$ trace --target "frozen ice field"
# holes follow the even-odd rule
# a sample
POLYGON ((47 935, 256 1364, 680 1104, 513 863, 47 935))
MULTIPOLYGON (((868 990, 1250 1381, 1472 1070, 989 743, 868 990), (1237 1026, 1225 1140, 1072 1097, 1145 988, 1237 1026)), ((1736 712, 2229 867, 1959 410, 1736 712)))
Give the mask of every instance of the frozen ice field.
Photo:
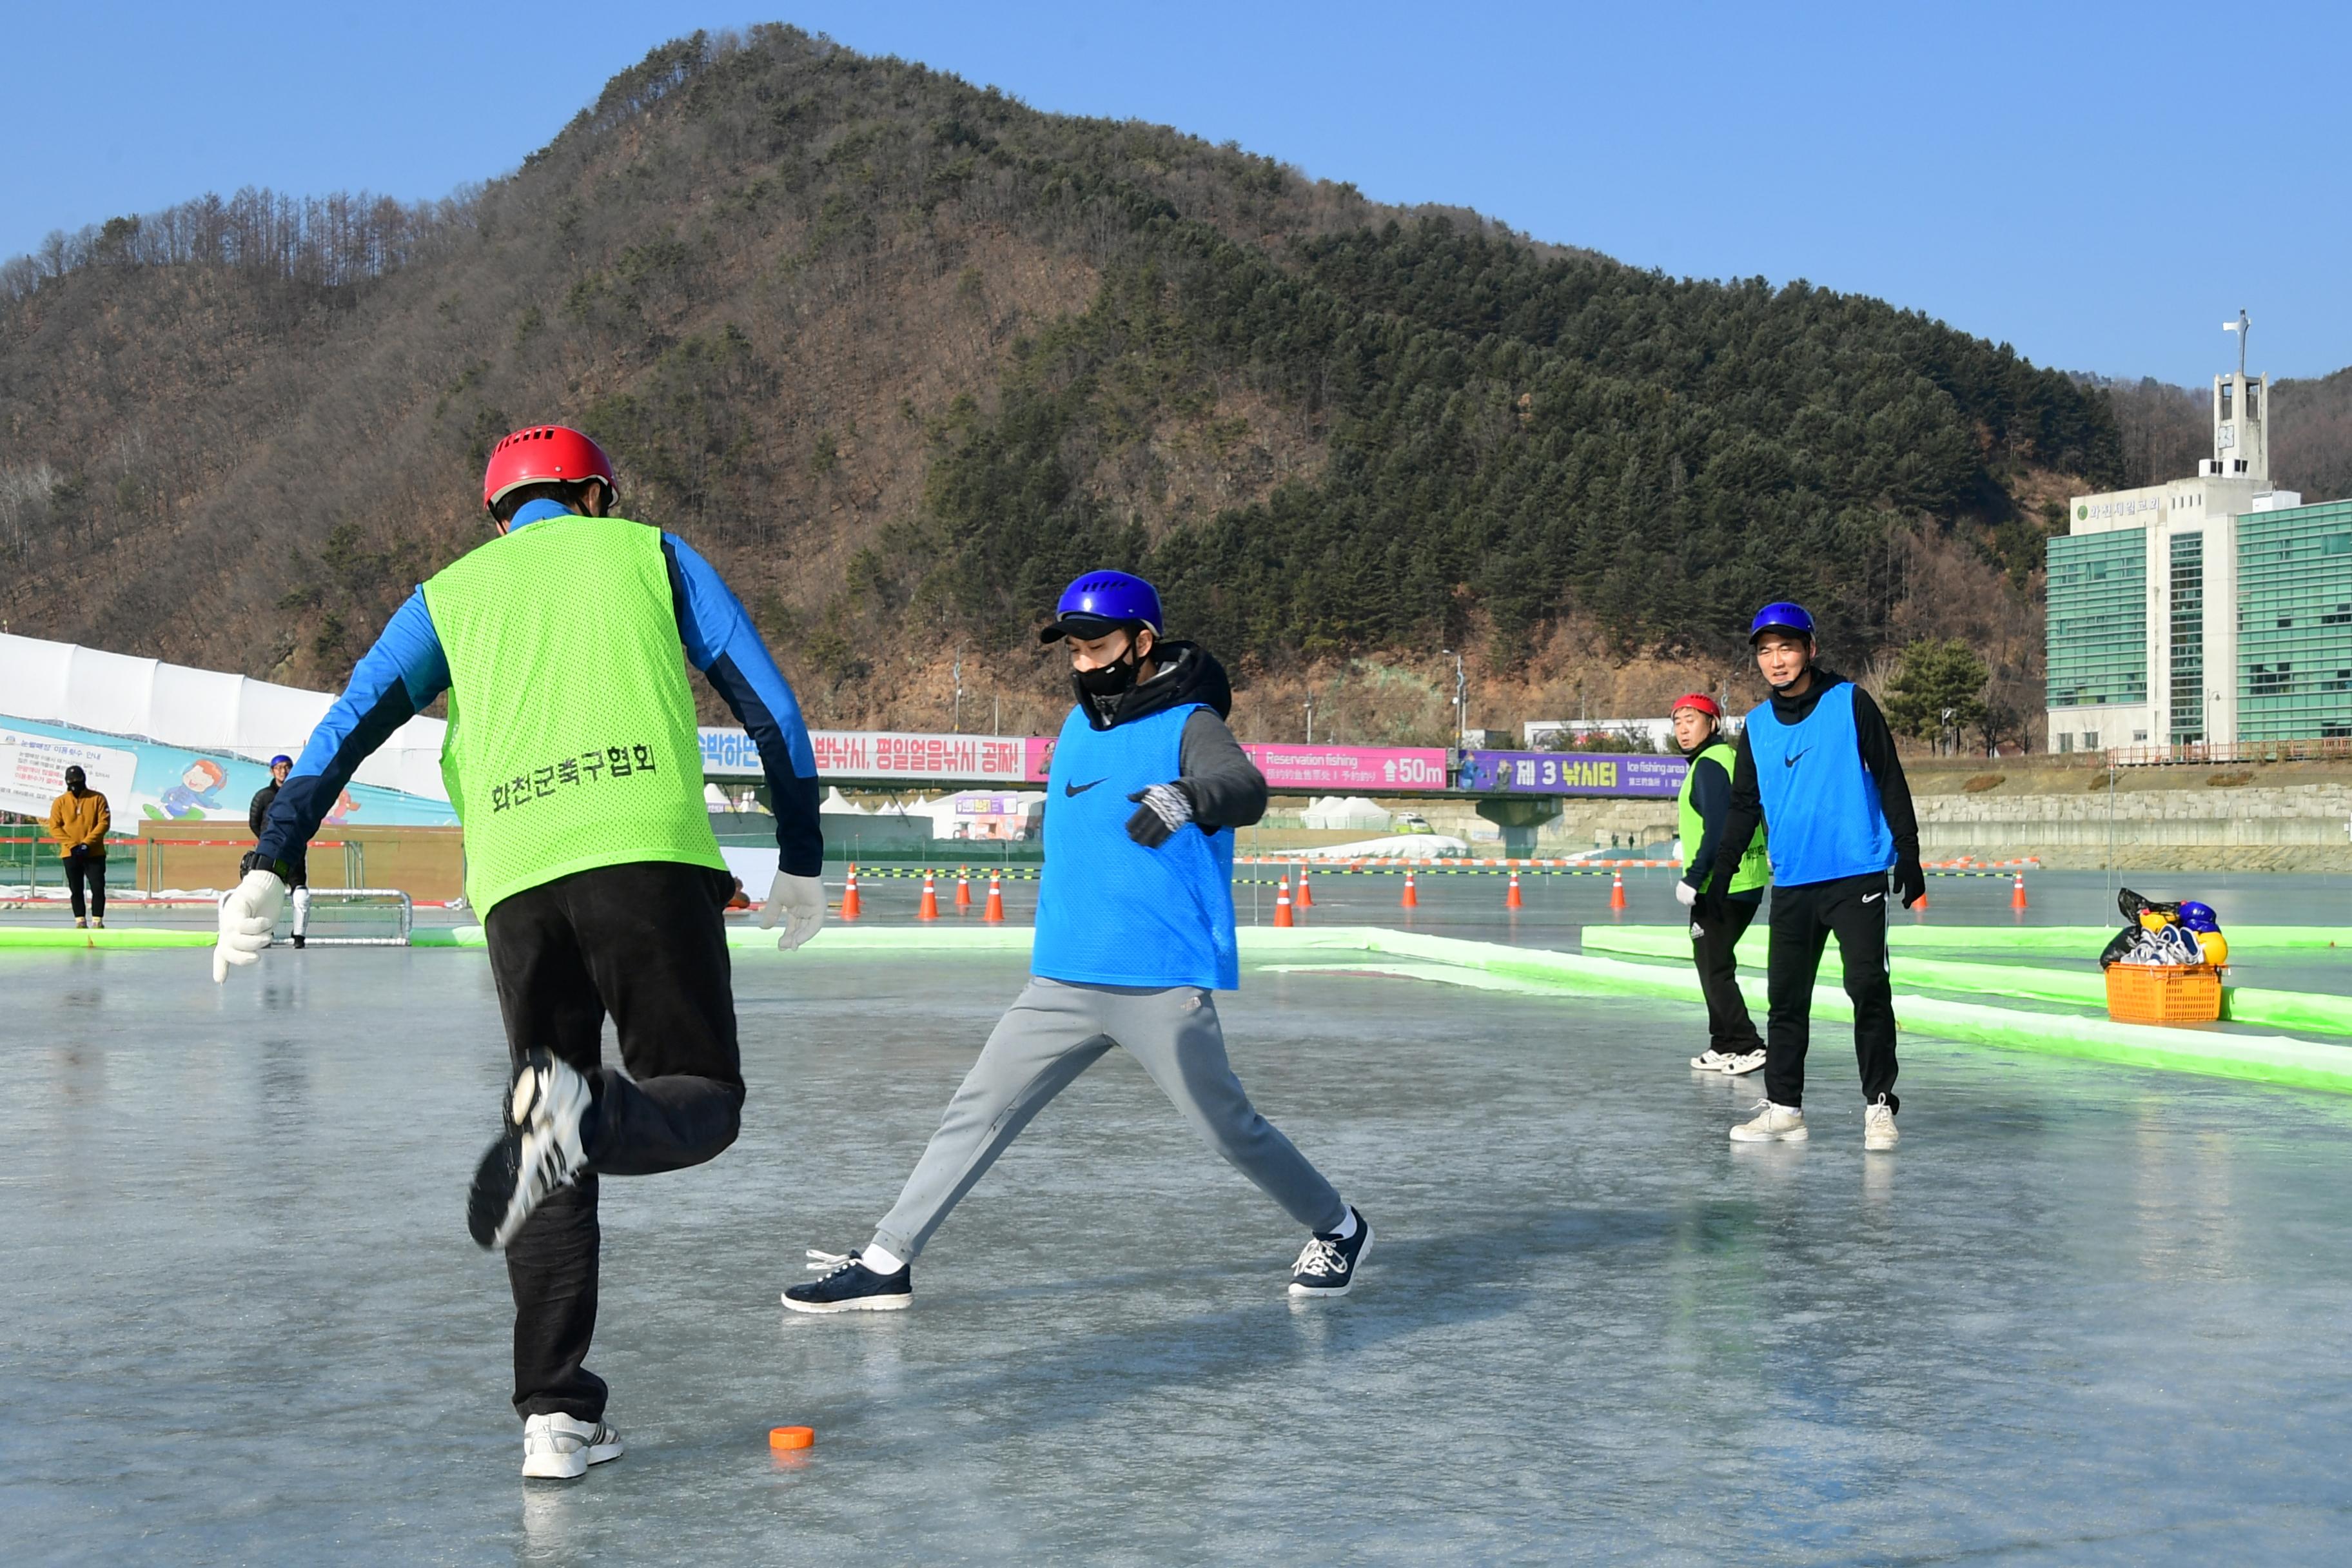
MULTIPOLYGON (((476 951, 281 951, 215 990, 201 952, 0 952, 9 1001, 0 1152, 0 1560, 310 1563, 355 1553, 404 1562, 1412 1561, 2105 1563, 2341 1561, 2352 1403, 2337 1332, 2352 1310, 2352 1099, 1906 1037, 1901 1150, 1865 1160, 1842 1026, 1817 1026, 1810 1146, 1734 1149, 1723 1131, 1759 1089, 1685 1071, 1700 1016, 1687 1003, 1486 993, 1373 975, 1339 957, 1308 972, 1249 973, 1222 1005, 1236 1064, 1256 1100, 1374 1220, 1376 1247, 1349 1299, 1292 1308, 1282 1289, 1299 1237, 1257 1192, 1196 1147, 1140 1072, 1114 1053, 1043 1116, 933 1242, 909 1313, 808 1320, 776 1305, 805 1247, 862 1243, 1024 970, 1019 956, 827 952, 741 955, 736 973, 751 1097, 743 1139, 710 1167, 606 1186, 601 1370, 631 1451, 578 1483, 522 1483, 508 1389, 504 1273, 463 1236, 462 1187, 492 1126, 504 1058, 485 961, 476 951), (777 1423, 815 1426, 819 1446, 790 1465, 764 1447, 777 1423)), ((2228 921, 2340 921, 2341 879, 2148 879, 2143 891, 2207 896, 2228 921)), ((1486 881, 1423 882, 1427 930, 1507 939, 1486 881)), ((1519 939, 1566 948, 1606 893, 1533 884, 1519 939)), ((2036 878, 2034 921, 2101 921, 2105 879, 2036 878)), ((1932 920, 2008 921, 2006 882, 1936 887, 1932 920)), ((1394 885, 1318 878, 1316 921, 1360 918, 1394 885)), ((2262 983, 2346 991, 2351 953, 2307 955, 2262 983)), ((1629 882, 1634 921, 1666 918, 1664 879, 1629 882)))

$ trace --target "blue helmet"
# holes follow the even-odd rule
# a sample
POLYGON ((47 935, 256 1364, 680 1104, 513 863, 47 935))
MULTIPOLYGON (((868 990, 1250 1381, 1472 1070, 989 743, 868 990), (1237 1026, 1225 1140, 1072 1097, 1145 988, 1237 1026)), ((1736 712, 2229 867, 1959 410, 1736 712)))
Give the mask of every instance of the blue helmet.
POLYGON ((1811 616, 1801 605, 1786 601, 1769 604, 1759 611, 1751 622, 1748 638, 1752 645, 1766 631, 1792 632, 1812 641, 1816 633, 1811 616))
POLYGON ((1139 576, 1115 570, 1086 573, 1068 584, 1056 604, 1056 620, 1040 631, 1040 642, 1052 643, 1068 637, 1097 637, 1122 626, 1145 626, 1162 636, 1162 613, 1159 596, 1151 584, 1139 576))
POLYGON ((2178 918, 2181 925, 2192 932, 2214 933, 2221 929, 2215 912, 2208 904, 2193 900, 2180 902, 2178 908, 2178 918))
POLYGON ((285 753, 279 753, 271 758, 269 765, 273 768, 280 763, 285 763, 290 767, 294 759, 285 753))

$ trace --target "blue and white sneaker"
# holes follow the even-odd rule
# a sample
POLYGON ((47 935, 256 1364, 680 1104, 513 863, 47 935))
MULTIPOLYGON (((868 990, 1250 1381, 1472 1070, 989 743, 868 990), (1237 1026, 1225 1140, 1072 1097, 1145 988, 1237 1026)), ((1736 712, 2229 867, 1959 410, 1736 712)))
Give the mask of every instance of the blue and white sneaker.
POLYGON ((1353 1234, 1346 1237, 1320 1233, 1312 1236, 1296 1260, 1288 1292, 1294 1297, 1339 1297, 1351 1289, 1359 1265, 1369 1251, 1372 1232, 1369 1221, 1352 1205, 1349 1211, 1357 1222, 1353 1234))
POLYGON ((911 1262, 888 1274, 878 1273, 863 1264, 861 1253, 832 1254, 808 1248, 809 1268, 822 1271, 819 1279, 786 1289, 781 1300, 788 1309, 809 1313, 833 1313, 856 1310, 898 1310, 911 1305, 911 1262))

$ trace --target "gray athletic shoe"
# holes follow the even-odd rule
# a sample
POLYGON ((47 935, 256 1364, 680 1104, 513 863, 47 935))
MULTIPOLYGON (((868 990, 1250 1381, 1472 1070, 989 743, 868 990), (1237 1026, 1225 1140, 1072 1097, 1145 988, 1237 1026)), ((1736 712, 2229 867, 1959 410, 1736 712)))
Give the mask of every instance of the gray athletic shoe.
POLYGON ((1866 1106, 1864 1151, 1878 1152, 1890 1151, 1896 1147, 1899 1138, 1895 1111, 1883 1095, 1878 1100, 1866 1106))
POLYGON ((608 1424, 583 1422, 559 1413, 528 1416, 525 1426, 525 1457, 520 1474, 532 1479, 577 1479, 592 1465, 620 1458, 625 1451, 621 1435, 608 1424))

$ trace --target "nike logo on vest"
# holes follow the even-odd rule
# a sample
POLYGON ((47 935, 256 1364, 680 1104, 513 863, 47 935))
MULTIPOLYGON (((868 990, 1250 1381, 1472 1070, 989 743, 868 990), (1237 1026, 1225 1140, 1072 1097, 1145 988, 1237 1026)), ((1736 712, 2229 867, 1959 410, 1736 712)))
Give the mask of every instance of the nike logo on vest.
POLYGON ((1784 768, 1793 766, 1795 763, 1810 751, 1810 747, 1804 751, 1801 751, 1786 756, 1782 758, 1784 768))
POLYGON ((1066 784, 1065 790, 1066 797, 1074 797, 1093 788, 1104 781, 1101 777, 1082 785, 1073 783, 1066 784))

